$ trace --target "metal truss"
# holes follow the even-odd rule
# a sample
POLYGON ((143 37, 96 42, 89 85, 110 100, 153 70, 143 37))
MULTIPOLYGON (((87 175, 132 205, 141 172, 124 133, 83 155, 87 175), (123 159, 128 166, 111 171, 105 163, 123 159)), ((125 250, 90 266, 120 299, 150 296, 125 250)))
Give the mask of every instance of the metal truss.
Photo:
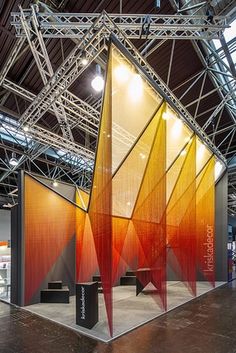
MULTIPOLYGON (((25 34, 33 55, 41 76, 44 86, 48 81, 48 79, 53 76, 53 70, 47 51, 46 46, 43 40, 41 32, 39 29, 39 24, 37 20, 36 13, 34 8, 32 5, 32 10, 31 25, 28 24, 24 15, 24 11, 20 7, 21 13, 21 22, 24 29, 25 34)), ((58 101, 52 104, 52 107, 57 118, 64 137, 72 141, 74 140, 70 127, 68 123, 66 114, 64 109, 61 103, 59 98, 58 101)))
POLYGON ((6 62, 1 72, 0 73, 0 85, 1 87, 2 83, 6 76, 10 68, 13 64, 21 50, 25 41, 25 38, 22 37, 17 39, 16 45, 14 45, 13 49, 8 57, 6 62))
MULTIPOLYGON (((102 15, 94 13, 90 14, 70 13, 72 14, 44 12, 37 13, 37 18, 40 25, 40 30, 44 38, 82 38, 92 26, 96 23, 98 27, 102 25, 111 30, 114 28, 109 19, 130 39, 138 39, 143 37, 151 39, 197 39, 199 40, 204 39, 208 40, 220 37, 223 29, 227 27, 226 17, 214 17, 214 24, 210 23, 206 16, 177 15, 129 14, 108 14, 104 11, 102 15)), ((21 20, 21 14, 14 12, 12 15, 12 25, 15 27, 17 36, 26 36, 22 27, 21 20)), ((29 9, 24 10, 24 16, 30 25, 32 15, 32 11, 29 9)))
MULTIPOLYGON (((22 140, 24 145, 35 144, 35 142, 44 145, 45 152, 48 148, 53 147, 61 152, 62 156, 67 154, 77 159, 78 166, 81 166, 82 169, 90 170, 91 171, 93 167, 94 152, 82 146, 52 132, 39 126, 35 126, 31 128, 29 132, 25 132, 19 128, 18 124, 11 127, 9 121, 6 117, 0 115, 0 127, 6 130, 6 131, 12 138, 17 144, 22 145, 22 140), (17 130, 17 134, 15 133, 17 130)), ((41 150, 40 154, 44 152, 41 150)))
MULTIPOLYGON (((96 109, 92 106, 82 100, 67 90, 62 96, 61 100, 65 110, 67 110, 68 117, 68 121, 70 124, 71 129, 77 127, 92 136, 97 137, 99 125, 100 117, 100 111, 96 109)), ((24 99, 31 102, 35 99, 36 95, 22 87, 13 82, 8 79, 5 79, 2 86, 9 91, 13 93, 18 95, 24 99)), ((135 141, 135 137, 117 124, 113 123, 113 138, 120 141, 128 146, 129 146, 135 141)), ((98 99, 93 105, 100 109, 101 103, 101 99, 98 99)), ((50 136, 47 135, 49 145, 51 143, 50 136)), ((34 124, 34 129, 37 130, 38 126, 34 124)), ((88 153, 92 152, 88 148, 88 153)), ((53 113, 50 109, 49 111, 53 113)), ((63 148, 61 143, 61 148, 63 148)))
MULTIPOLYGON (((52 105, 68 88, 79 76, 84 71, 85 67, 82 67, 81 58, 85 53, 90 62, 106 47, 105 40, 112 33, 115 38, 116 36, 126 49, 134 58, 140 67, 142 69, 146 72, 158 90, 162 92, 185 120, 210 147, 219 158, 225 162, 224 158, 214 144, 201 129, 194 119, 173 93, 172 94, 166 84, 160 79, 152 68, 127 38, 126 33, 121 31, 119 25, 116 24, 111 17, 104 13, 97 18, 85 35, 82 41, 74 49, 58 69, 22 116, 20 120, 21 124, 26 123, 33 125, 52 105)), ((39 20, 40 26, 41 28, 41 24, 39 20)))
POLYGON ((102 52, 105 46, 105 32, 103 27, 94 34, 94 28, 91 28, 80 43, 72 52, 49 80, 39 94, 21 117, 20 122, 21 125, 26 124, 32 127, 44 114, 61 96, 67 89, 86 68, 81 61, 82 57, 86 52, 86 56, 89 61, 89 64, 102 52))
MULTIPOLYGON (((41 131, 37 128, 29 134, 19 130, 17 127, 17 122, 5 116, 1 115, 0 116, 1 141, 0 146, 6 151, 16 152, 20 157, 17 166, 13 167, 9 165, 9 159, 6 153, 7 163, 0 159, 0 160, 4 165, 4 171, 0 177, 0 184, 1 184, 20 167, 30 171, 30 167, 32 164, 36 168, 37 172, 44 176, 51 177, 51 170, 48 166, 53 166, 53 168, 61 167, 61 170, 65 170, 64 175, 75 184, 75 179, 78 185, 86 189, 90 186, 92 174, 94 157, 93 154, 85 158, 82 151, 78 149, 78 145, 71 146, 70 151, 67 151, 60 149, 65 147, 65 141, 61 140, 61 145, 59 136, 51 133, 48 137, 48 131, 44 129, 41 131), (37 162, 46 164, 48 172, 43 171, 37 164, 37 162), (57 139, 57 142, 53 143, 53 138, 57 139), (12 142, 9 145, 9 137, 12 142), (48 140, 52 141, 48 146, 48 140)), ((15 185, 17 185, 17 180, 15 177, 15 185)), ((1 166, 0 162, 0 170, 2 170, 1 166)))

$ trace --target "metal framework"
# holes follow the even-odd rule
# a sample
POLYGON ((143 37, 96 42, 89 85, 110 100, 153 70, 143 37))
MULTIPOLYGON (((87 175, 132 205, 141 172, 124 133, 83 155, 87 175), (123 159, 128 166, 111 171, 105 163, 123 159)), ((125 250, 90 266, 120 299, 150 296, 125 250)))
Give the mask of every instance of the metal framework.
MULTIPOLYGON (((38 7, 34 5, 29 9, 12 14, 12 23, 16 30, 16 34, 19 38, 0 75, 0 84, 9 92, 30 102, 29 106, 21 116, 19 122, 18 131, 25 135, 22 129, 25 125, 30 127, 30 137, 34 143, 30 149, 25 150, 25 157, 19 161, 23 164, 32 163, 36 164, 40 157, 49 167, 48 152, 52 147, 55 152, 64 151, 65 155, 59 157, 53 168, 48 167, 48 176, 61 176, 65 173, 68 179, 85 188, 89 188, 93 165, 94 152, 90 150, 90 145, 80 146, 73 142, 72 129, 77 128, 85 132, 86 136, 97 136, 100 112, 101 99, 83 101, 68 90, 72 83, 76 81, 91 62, 101 60, 101 53, 107 49, 107 38, 111 35, 122 44, 126 51, 133 56, 140 69, 144 71, 158 91, 165 95, 169 101, 178 111, 180 115, 197 133, 222 161, 226 164, 226 160, 214 143, 216 135, 224 132, 231 127, 218 129, 223 109, 227 107, 235 125, 235 112, 232 100, 234 95, 232 74, 222 63, 224 69, 214 66, 217 59, 213 51, 211 60, 203 60, 206 68, 181 84, 186 88, 179 101, 173 93, 177 87, 171 92, 168 87, 170 79, 175 47, 175 40, 182 39, 191 40, 198 49, 198 55, 203 57, 195 40, 200 40, 206 48, 209 40, 222 37, 222 32, 228 25, 225 17, 214 17, 214 24, 210 23, 205 16, 187 15, 174 15, 170 16, 156 15, 120 15, 103 13, 99 14, 71 14, 53 13, 49 10, 43 13, 38 11, 38 7), (8 79, 7 74, 11 65, 19 56, 25 40, 28 42, 43 81, 44 87, 37 96, 24 88, 8 79), (200 127, 197 122, 201 116, 198 112, 200 102, 208 97, 203 92, 205 81, 207 75, 211 76, 218 91, 219 88, 223 98, 223 103, 210 108, 205 128, 218 116, 217 124, 213 133, 208 137, 200 127), (75 47, 54 73, 46 48, 46 42, 52 38, 71 38, 75 43, 75 47), (168 75, 166 83, 158 76, 146 60, 148 56, 169 39, 174 39, 170 54, 168 75), (196 102, 197 106, 193 118, 181 101, 200 79, 202 80, 199 98, 196 102), (64 137, 40 127, 37 123, 47 111, 56 115, 64 137), (145 38, 145 46, 140 53, 130 40, 145 38), (225 73, 226 81, 219 83, 216 70, 225 73), (89 64, 84 66, 81 59, 85 54, 89 64), (68 174, 66 164, 69 160, 73 167, 68 174), (156 44, 156 39, 163 39, 156 44), (145 60, 141 54, 145 54, 145 60)), ((132 143, 134 137, 115 126, 115 137, 128 145, 132 143)), ((1 176, 1 183, 16 172, 10 168, 6 174, 1 176)), ((229 141, 228 148, 233 143, 232 131, 225 139, 229 141)), ((9 145, 2 141, 5 150, 9 150, 9 145)), ((1 98, 1 105, 6 98, 1 98)), ((4 169, 10 167, 5 163, 4 169)))
MULTIPOLYGON (((165 94, 175 108, 177 108, 180 114, 186 121, 202 138, 218 156, 221 160, 225 162, 224 158, 219 151, 208 137, 202 130, 186 109, 169 89, 167 85, 160 79, 152 68, 145 60, 131 42, 127 39, 126 32, 123 32, 117 24, 115 16, 103 13, 98 16, 94 15, 90 23, 90 27, 86 32, 82 40, 72 51, 50 79, 29 107, 25 111, 20 120, 20 124, 28 124, 32 127, 44 114, 61 96, 86 68, 81 61, 82 57, 85 53, 88 60, 88 65, 95 59, 106 46, 106 40, 107 36, 112 34, 116 36, 126 49, 134 58, 141 68, 148 74, 150 78, 160 91, 165 94)), ((29 16, 29 10, 24 11, 27 15, 29 27, 32 21, 30 18, 36 16, 36 12, 32 10, 29 16)), ((202 27, 198 25, 198 34, 202 27)), ((60 14, 56 14, 57 20, 60 14)), ((41 23, 39 20, 40 28, 41 30, 41 23)), ((135 15, 130 17, 134 19, 135 15)), ((190 16, 187 17, 190 21, 190 16)))
MULTIPOLYGON (((95 23, 99 27, 102 25, 113 31, 113 23, 130 39, 138 39, 143 37, 151 39, 204 39, 208 40, 220 37, 224 28, 228 27, 227 22, 225 17, 215 17, 213 25, 207 18, 207 16, 194 16, 186 15, 182 16, 176 15, 169 15, 125 14, 108 14, 104 11, 102 14, 90 13, 83 14, 77 13, 44 13, 38 12, 37 17, 40 24, 40 30, 44 38, 82 38, 95 23)), ((26 36, 25 32, 21 24, 21 18, 22 14, 16 13, 12 13, 12 25, 15 27, 17 36, 26 36)), ((25 9, 23 14, 29 24, 31 23, 32 9, 25 9)))

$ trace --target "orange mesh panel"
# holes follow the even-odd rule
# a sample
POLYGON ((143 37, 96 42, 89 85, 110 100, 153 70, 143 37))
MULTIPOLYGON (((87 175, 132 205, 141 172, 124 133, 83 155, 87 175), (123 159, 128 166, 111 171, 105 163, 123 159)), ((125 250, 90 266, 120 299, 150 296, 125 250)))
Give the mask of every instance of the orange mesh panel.
POLYGON ((143 177, 144 173, 155 134, 159 120, 160 120, 161 110, 159 109, 138 140, 126 158, 117 172, 113 177, 112 184, 113 206, 112 214, 117 216, 130 218, 133 211, 143 177))
MULTIPOLYGON (((133 222, 139 241, 140 247, 138 263, 139 271, 147 267, 149 270, 150 280, 157 289, 161 299, 163 307, 166 309, 166 224, 165 210, 166 204, 166 167, 165 163, 166 159, 165 140, 166 133, 165 128, 166 124, 165 120, 160 119, 159 125, 156 131, 154 142, 152 146, 146 169, 144 175, 133 216, 133 222)), ((137 275, 142 283, 142 277, 139 278, 140 271, 137 275)), ((164 106, 159 112, 162 114, 164 106)), ((146 286, 145 282, 143 285, 146 286)))
POLYGON ((29 305, 31 299, 52 267, 55 262, 66 246, 75 234, 75 206, 70 203, 29 176, 25 175, 24 197, 25 197, 24 215, 25 253, 25 305, 29 305))
MULTIPOLYGON (((167 235, 168 243, 172 248, 177 260, 178 260, 181 271, 182 280, 186 283, 191 292, 195 295, 196 293, 196 234, 195 230, 196 224, 196 214, 195 210, 196 200, 196 140, 194 136, 190 145, 188 145, 188 149, 185 156, 179 156, 179 159, 184 157, 184 162, 175 185, 174 187, 167 206, 167 235)), ((177 161, 173 164, 172 168, 175 168, 177 161)))
POLYGON ((107 314, 110 333, 112 336, 112 220, 111 216, 112 200, 112 187, 111 180, 112 176, 111 159, 111 115, 112 111, 111 88, 111 75, 112 65, 111 54, 110 56, 107 68, 107 74, 101 119, 96 157, 94 173, 89 210, 89 216, 96 250, 102 285, 107 314))
POLYGON ((197 230, 197 258, 199 267, 201 271, 207 280, 214 286, 215 282, 215 261, 214 257, 215 221, 215 183, 214 179, 215 159, 213 156, 203 169, 197 179, 198 185, 196 195, 197 230))

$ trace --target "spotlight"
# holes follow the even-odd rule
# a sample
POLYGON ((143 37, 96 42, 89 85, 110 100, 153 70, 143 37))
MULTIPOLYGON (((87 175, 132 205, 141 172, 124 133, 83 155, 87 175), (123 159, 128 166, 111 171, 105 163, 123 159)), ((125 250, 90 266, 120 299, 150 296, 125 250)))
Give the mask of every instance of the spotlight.
POLYGON ((88 64, 88 60, 86 56, 86 53, 84 52, 82 53, 81 62, 83 66, 86 66, 88 64))
POLYGON ((83 66, 86 66, 88 64, 88 60, 85 56, 84 58, 82 58, 81 62, 83 66))
POLYGON ((131 98, 135 101, 139 100, 141 98, 143 91, 143 82, 141 76, 138 74, 134 74, 129 86, 129 93, 131 98))
POLYGON ((104 86, 104 80, 101 73, 101 67, 98 65, 96 65, 96 75, 92 81, 91 84, 92 88, 97 92, 101 92, 103 90, 104 86))
POLYGON ((29 128, 26 124, 24 127, 23 125, 23 130, 24 132, 28 132, 29 130, 29 128))
POLYGON ((19 162, 16 158, 16 156, 14 152, 13 151, 11 159, 9 160, 9 164, 14 167, 18 165, 19 162))
POLYGON ((58 183, 55 179, 52 184, 54 186, 52 187, 57 187, 58 185, 58 183))

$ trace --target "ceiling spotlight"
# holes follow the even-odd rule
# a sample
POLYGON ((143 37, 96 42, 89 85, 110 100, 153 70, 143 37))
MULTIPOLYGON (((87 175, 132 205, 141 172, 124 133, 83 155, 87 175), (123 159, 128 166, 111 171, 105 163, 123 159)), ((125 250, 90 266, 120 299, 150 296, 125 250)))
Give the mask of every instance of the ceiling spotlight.
POLYGON ((86 66, 88 64, 88 60, 85 56, 84 58, 82 58, 81 62, 83 66, 86 66))
POLYGON ((24 132, 28 132, 29 130, 29 128, 26 124, 24 127, 23 125, 23 130, 24 132))
POLYGON ((57 187, 58 185, 58 183, 55 179, 52 184, 54 186, 52 187, 57 187))
POLYGON ((97 63, 96 68, 96 74, 94 78, 91 83, 92 88, 97 92, 101 92, 103 90, 104 86, 104 80, 102 76, 100 64, 99 66, 97 63))
POLYGON ((9 164, 14 167, 18 165, 19 161, 16 159, 16 155, 13 151, 11 159, 9 160, 9 164))
POLYGON ((86 53, 84 52, 82 53, 81 62, 83 66, 86 66, 88 64, 88 60, 86 56, 86 53))

